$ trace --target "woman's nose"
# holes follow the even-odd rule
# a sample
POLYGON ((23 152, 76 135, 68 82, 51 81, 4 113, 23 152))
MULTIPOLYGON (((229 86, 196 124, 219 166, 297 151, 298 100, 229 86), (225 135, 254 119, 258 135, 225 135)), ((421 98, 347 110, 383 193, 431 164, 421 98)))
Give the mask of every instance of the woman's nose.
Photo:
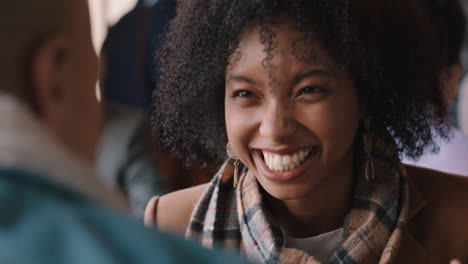
POLYGON ((295 120, 289 111, 288 107, 275 106, 266 111, 263 116, 261 125, 259 131, 261 136, 270 138, 272 141, 279 142, 283 142, 287 138, 291 136, 295 133, 297 128, 297 124, 295 120))

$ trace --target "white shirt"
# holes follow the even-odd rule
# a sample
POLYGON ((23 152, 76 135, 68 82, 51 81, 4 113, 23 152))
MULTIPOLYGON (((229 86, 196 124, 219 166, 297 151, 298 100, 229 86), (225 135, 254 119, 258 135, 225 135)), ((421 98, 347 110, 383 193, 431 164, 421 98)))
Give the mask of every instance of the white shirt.
POLYGON ((307 253, 312 256, 319 261, 323 263, 328 263, 333 256, 340 248, 344 242, 344 229, 342 228, 337 230, 322 234, 313 237, 303 238, 292 238, 285 236, 285 248, 292 248, 301 250, 307 253))

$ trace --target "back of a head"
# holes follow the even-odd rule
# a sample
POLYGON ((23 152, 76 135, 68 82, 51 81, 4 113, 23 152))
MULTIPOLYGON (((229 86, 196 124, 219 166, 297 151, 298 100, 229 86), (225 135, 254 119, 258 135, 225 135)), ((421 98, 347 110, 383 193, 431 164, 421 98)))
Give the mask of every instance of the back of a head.
POLYGON ((42 1, 32 0, 18 0, 14 1, 3 1, 0 10, 0 31, 3 39, 0 43, 0 91, 9 93, 22 99, 26 99, 30 96, 28 91, 29 81, 31 77, 30 62, 34 54, 41 42, 47 38, 59 33, 63 33, 70 30, 72 10, 71 9, 71 1, 67 0, 46 0, 42 1))
POLYGON ((18 0, 14 1, 4 1, 0 10, 0 31, 5 41, 0 42, 0 94, 8 94, 31 110, 42 126, 46 127, 73 151, 90 161, 94 159, 94 153, 96 141, 99 134, 100 120, 100 108, 95 95, 95 87, 97 76, 97 58, 92 45, 90 20, 87 0, 18 0))

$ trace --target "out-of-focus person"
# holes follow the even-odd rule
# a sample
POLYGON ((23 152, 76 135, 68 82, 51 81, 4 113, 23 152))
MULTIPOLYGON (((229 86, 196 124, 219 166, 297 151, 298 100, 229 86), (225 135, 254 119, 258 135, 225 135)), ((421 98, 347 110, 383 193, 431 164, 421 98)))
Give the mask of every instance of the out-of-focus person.
MULTIPOLYGON (((173 157, 168 150, 163 148, 153 149, 155 164, 154 169, 150 169, 149 156, 139 155, 147 165, 145 175, 140 169, 139 176, 128 174, 129 170, 121 171, 120 176, 115 173, 115 169, 127 167, 128 163, 141 163, 136 159, 128 161, 124 158, 133 156, 122 152, 123 147, 105 143, 110 141, 106 137, 115 138, 120 132, 112 128, 117 124, 122 127, 126 121, 128 123, 126 131, 132 131, 131 126, 139 121, 130 119, 130 115, 137 119, 142 119, 143 113, 149 113, 152 108, 151 95, 158 86, 159 80, 159 67, 155 58, 157 54, 169 23, 176 13, 177 0, 139 0, 133 9, 110 28, 102 50, 103 68, 101 81, 103 101, 106 102, 104 118, 104 128, 105 132, 102 137, 102 141, 107 153, 115 147, 117 152, 123 155, 99 155, 98 168, 112 177, 106 177, 113 186, 117 186, 126 193, 128 193, 134 212, 140 218, 142 214, 140 203, 147 199, 149 194, 158 195, 167 191, 172 191, 208 182, 216 169, 201 168, 197 165, 185 166, 184 162, 173 157), (132 185, 126 185, 124 180, 119 182, 116 180, 132 178, 132 185), (112 105, 118 105, 119 111, 108 109, 110 107, 116 109, 112 105), (117 157, 124 157, 118 164, 117 157), (108 159, 113 159, 110 167, 108 159)), ((146 137, 142 137, 135 135, 126 139, 135 138, 134 144, 141 145, 151 145, 146 137)), ((154 140, 157 146, 158 139, 154 140)), ((123 144, 128 145, 124 139, 123 144)))
POLYGON ((94 90, 97 72, 97 59, 92 47, 87 2, 83 0, 24 0, 20 1, 4 1, 0 10, 0 34, 5 37, 0 46, 0 141, 0 259, 0 263, 77 263, 147 263, 152 260, 161 263, 219 263, 223 262, 242 263, 239 259, 219 253, 206 251, 192 244, 182 241, 175 237, 146 229, 126 217, 127 204, 120 194, 107 189, 96 177, 91 166, 94 159, 101 120, 100 106, 96 99, 94 90))
POLYGON ((97 170, 104 181, 107 185, 123 192, 130 204, 130 208, 133 215, 142 221, 146 205, 149 200, 152 196, 165 193, 167 189, 166 178, 156 167, 156 145, 153 141, 151 135, 151 130, 149 126, 149 121, 144 112, 138 109, 123 105, 103 102, 103 129, 99 140, 96 164, 97 170))
MULTIPOLYGON (((459 126, 466 136, 468 136, 468 76, 467 72, 468 60, 468 39, 465 39, 464 47, 463 52, 463 64, 465 67, 465 75, 460 89, 459 98, 458 110, 459 126)), ((468 17, 468 1, 463 1, 462 4, 464 8, 465 13, 465 17, 468 17)), ((468 36, 468 21, 466 21, 466 25, 465 36, 468 36)))
POLYGON ((165 27, 175 12, 175 1, 157 1, 139 0, 134 8, 109 29, 108 35, 104 43, 101 56, 101 75, 100 82, 102 94, 104 112, 102 133, 99 141, 96 165, 99 172, 107 184, 123 192, 126 196, 130 203, 132 212, 138 219, 142 220, 146 204, 152 196, 163 194, 170 189, 168 182, 167 171, 161 171, 158 162, 159 152, 156 141, 152 140, 149 122, 146 112, 152 108, 149 98, 154 86, 155 71, 154 51, 159 45, 159 40, 165 27))
POLYGON ((458 115, 460 128, 466 137, 467 135, 468 137, 468 75, 466 75, 463 80, 460 89, 459 96, 458 115))
POLYGON ((121 104, 143 110, 149 114, 152 108, 151 95, 156 84, 158 74, 158 70, 154 59, 156 50, 158 50, 160 45, 160 41, 170 20, 175 16, 176 8, 176 0, 164 0, 152 1, 138 0, 136 6, 127 14, 122 17, 115 25, 110 28, 102 49, 102 53, 105 61, 105 69, 102 80, 102 94, 104 99, 109 102, 121 104))
MULTIPOLYGON (((465 19, 463 10, 460 0, 448 0, 444 1, 430 0, 424 0, 425 4, 429 8, 441 54, 445 66, 441 73, 445 98, 448 106, 453 104, 458 92, 463 71, 462 59, 461 57, 465 33, 465 19)), ((436 138, 439 150, 433 153, 429 152, 422 156, 417 161, 406 159, 402 162, 409 164, 461 175, 468 176, 468 137, 464 135, 462 131, 451 125, 447 125, 448 138, 436 138)), ((464 96, 462 91, 461 97, 464 96)))

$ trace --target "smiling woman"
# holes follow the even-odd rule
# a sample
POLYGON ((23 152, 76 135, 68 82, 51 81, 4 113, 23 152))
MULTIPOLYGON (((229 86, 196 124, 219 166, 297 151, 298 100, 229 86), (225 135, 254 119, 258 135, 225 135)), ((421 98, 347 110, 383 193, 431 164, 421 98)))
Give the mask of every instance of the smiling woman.
POLYGON ((163 142, 190 162, 223 163, 219 172, 209 184, 152 199, 147 208, 146 223, 166 230, 185 233, 187 238, 198 240, 206 247, 221 246, 238 250, 253 260, 263 263, 447 263, 454 257, 468 258, 468 215, 466 211, 468 179, 402 165, 398 158, 401 153, 417 158, 426 150, 435 148, 432 138, 445 135, 442 128, 432 130, 431 124, 441 125, 446 108, 440 90, 439 74, 442 65, 427 13, 417 1, 325 0, 302 1, 284 0, 193 0, 179 3, 178 15, 171 25, 160 59, 162 76, 155 97, 155 120, 163 142), (226 161, 226 143, 229 155, 226 161), (457 219, 449 218, 456 213, 457 219))
MULTIPOLYGON (((276 33, 276 49, 273 53, 273 57, 267 68, 261 63, 264 59, 264 46, 259 39, 261 27, 254 23, 247 25, 240 39, 237 58, 228 64, 225 100, 225 116, 228 139, 233 150, 242 162, 257 178, 263 188, 271 195, 280 200, 295 199, 309 194, 315 196, 319 185, 321 190, 330 189, 324 186, 324 180, 338 190, 346 191, 341 186, 351 186, 354 153, 352 147, 359 121, 364 118, 363 108, 359 104, 356 90, 349 73, 341 68, 319 42, 315 41, 308 48, 304 47, 293 53, 295 40, 300 39, 303 34, 295 30, 296 22, 287 17, 280 17, 270 29, 276 33), (314 61, 309 63, 296 59, 314 53, 314 61)), ((303 228, 300 233, 305 236, 303 228)))

